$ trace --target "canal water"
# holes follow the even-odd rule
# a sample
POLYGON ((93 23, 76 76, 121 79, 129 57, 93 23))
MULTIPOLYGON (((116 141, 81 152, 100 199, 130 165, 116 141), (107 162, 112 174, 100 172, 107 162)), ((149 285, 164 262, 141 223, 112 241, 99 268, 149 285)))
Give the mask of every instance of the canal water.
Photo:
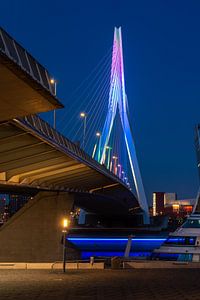
MULTIPOLYGON (((103 257, 124 256, 124 255, 128 240, 128 237, 123 237, 121 236, 117 237, 109 236, 111 237, 105 236, 79 236, 74 236, 68 237, 68 240, 78 248, 81 252, 82 259, 86 259, 92 256, 97 257, 103 257)), ((141 258, 150 256, 153 250, 160 247, 162 243, 166 240, 168 234, 159 235, 161 234, 152 236, 147 235, 139 236, 135 236, 132 238, 130 256, 132 257, 141 258)))

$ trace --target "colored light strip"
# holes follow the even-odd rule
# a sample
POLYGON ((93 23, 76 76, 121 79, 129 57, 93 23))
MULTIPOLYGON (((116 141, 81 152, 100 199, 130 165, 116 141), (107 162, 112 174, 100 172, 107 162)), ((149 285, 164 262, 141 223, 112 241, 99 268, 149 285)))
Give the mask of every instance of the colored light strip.
MULTIPOLYGON (((128 238, 79 238, 73 237, 75 238, 70 237, 72 238, 68 238, 68 240, 75 241, 128 241, 128 238)), ((167 239, 163 238, 157 238, 159 239, 151 238, 147 238, 141 239, 143 238, 139 238, 135 239, 132 239, 132 241, 164 241, 167 239)))

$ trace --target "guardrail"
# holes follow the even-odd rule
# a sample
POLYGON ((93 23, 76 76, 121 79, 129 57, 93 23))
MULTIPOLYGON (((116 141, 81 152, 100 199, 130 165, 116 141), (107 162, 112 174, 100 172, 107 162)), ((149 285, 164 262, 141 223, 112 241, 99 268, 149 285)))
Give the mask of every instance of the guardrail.
POLYGON ((37 115, 30 115, 25 117, 21 118, 14 119, 14 121, 19 123, 27 128, 33 132, 38 134, 46 140, 58 147, 59 147, 65 152, 75 159, 80 161, 104 175, 108 177, 114 181, 119 183, 125 187, 128 188, 124 182, 118 177, 107 169, 106 166, 100 164, 90 156, 77 145, 68 139, 63 135, 50 126, 47 122, 42 119, 37 115))
POLYGON ((53 95, 55 96, 55 85, 50 82, 51 78, 50 74, 48 72, 41 64, 37 62, 33 56, 27 51, 18 43, 4 30, 0 27, 0 53, 4 54, 6 56, 14 62, 22 69, 32 77, 39 83, 47 90, 53 95))

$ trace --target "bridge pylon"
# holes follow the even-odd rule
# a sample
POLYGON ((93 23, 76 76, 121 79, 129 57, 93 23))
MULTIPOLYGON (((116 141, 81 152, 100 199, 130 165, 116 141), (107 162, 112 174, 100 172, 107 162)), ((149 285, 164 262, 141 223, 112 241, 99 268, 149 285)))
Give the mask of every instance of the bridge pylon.
POLYGON ((116 115, 117 109, 118 108, 123 131, 125 140, 126 147, 130 164, 131 170, 133 177, 140 206, 144 212, 144 222, 148 224, 149 222, 149 215, 148 204, 145 193, 142 180, 137 158, 135 146, 131 129, 128 116, 128 103, 125 89, 124 68, 123 57, 122 38, 121 27, 114 29, 114 37, 112 57, 112 62, 110 82, 109 101, 108 106, 108 110, 102 133, 101 142, 101 150, 100 161, 97 156, 96 158, 101 164, 104 163, 106 148, 109 144, 110 137, 116 115))

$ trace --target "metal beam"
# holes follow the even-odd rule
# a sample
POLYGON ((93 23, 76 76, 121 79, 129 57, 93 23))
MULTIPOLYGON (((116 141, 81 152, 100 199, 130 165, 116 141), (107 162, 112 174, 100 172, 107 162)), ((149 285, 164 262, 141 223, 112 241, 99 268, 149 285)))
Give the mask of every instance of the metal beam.
POLYGON ((61 153, 58 153, 58 154, 54 151, 51 152, 46 154, 44 154, 38 157, 34 157, 33 159, 29 158, 26 160, 20 160, 14 163, 12 163, 0 166, 0 168, 2 171, 6 171, 9 175, 10 176, 13 174, 19 174, 27 172, 33 170, 48 166, 51 164, 56 164, 59 162, 61 162, 66 161, 61 153))
POLYGON ((58 174, 58 176, 63 173, 69 172, 75 168, 79 168, 84 167, 80 165, 82 164, 78 164, 74 162, 73 163, 65 162, 64 163, 53 165, 55 166, 51 166, 43 168, 40 169, 35 172, 33 171, 31 171, 27 173, 21 174, 19 176, 21 184, 22 183, 31 184, 33 181, 43 179, 41 178, 46 178, 50 176, 55 176, 55 178, 58 174))

